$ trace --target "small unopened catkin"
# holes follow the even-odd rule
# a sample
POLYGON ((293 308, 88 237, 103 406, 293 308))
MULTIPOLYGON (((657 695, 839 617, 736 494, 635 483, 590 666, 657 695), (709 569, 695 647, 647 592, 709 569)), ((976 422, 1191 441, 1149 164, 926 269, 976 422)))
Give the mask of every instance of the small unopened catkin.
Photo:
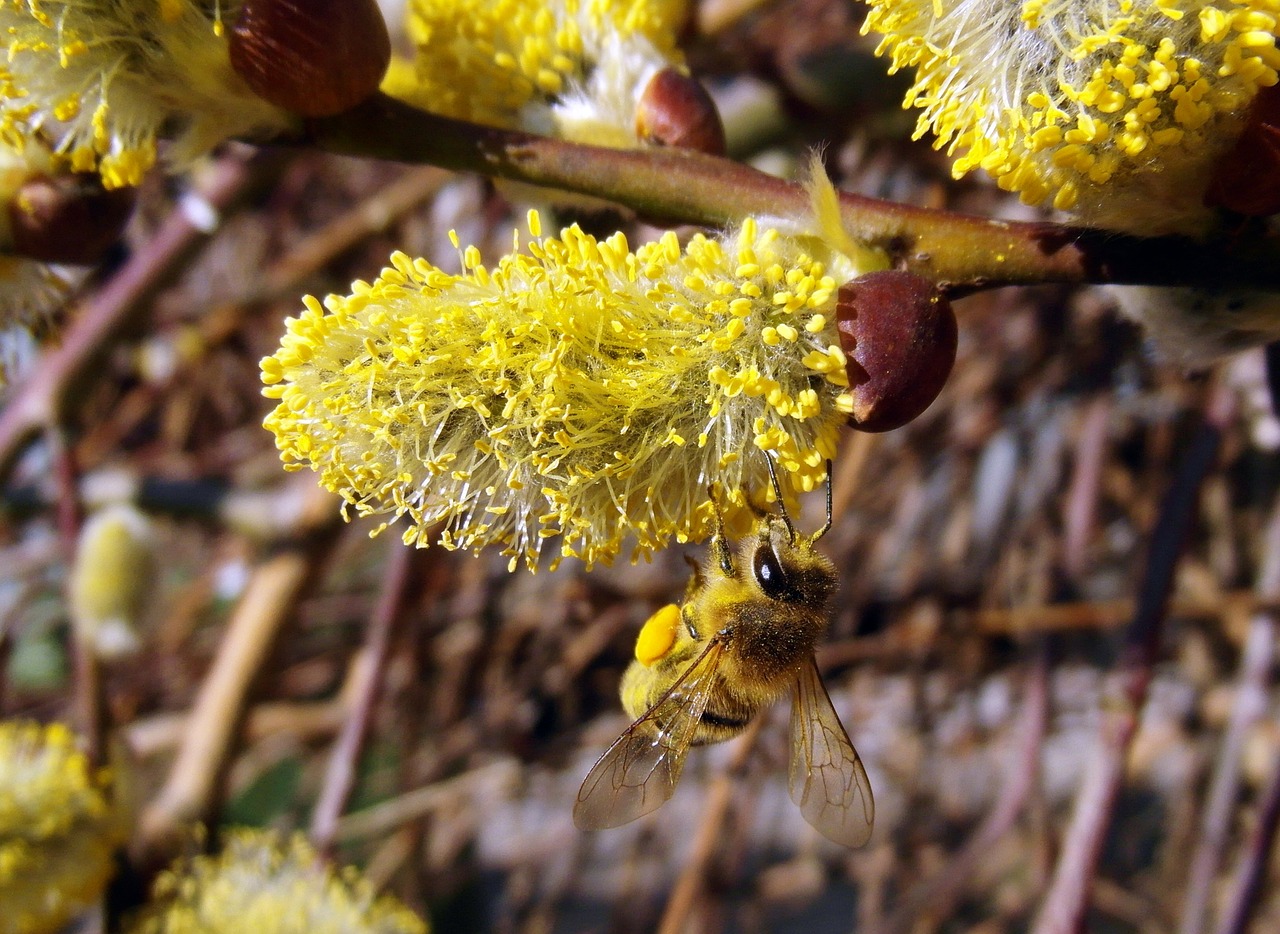
POLYGON ((110 659, 135 652, 140 644, 138 625, 154 588, 154 572, 156 568, 154 537, 149 519, 131 504, 112 504, 98 511, 88 518, 81 531, 69 582, 69 608, 77 637, 89 644, 100 657, 110 659))

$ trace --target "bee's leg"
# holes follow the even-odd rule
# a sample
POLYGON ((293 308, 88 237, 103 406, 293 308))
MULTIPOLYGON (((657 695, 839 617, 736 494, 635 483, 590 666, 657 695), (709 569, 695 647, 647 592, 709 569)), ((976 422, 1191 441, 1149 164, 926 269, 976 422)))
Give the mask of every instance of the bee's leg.
POLYGON ((833 463, 831 459, 827 459, 825 463, 826 479, 825 483, 826 489, 826 522, 812 537, 811 541, 815 543, 831 529, 833 522, 833 511, 832 477, 833 463))
POLYGON ((788 532, 789 541, 794 545, 796 537, 795 529, 787 512, 783 492, 777 474, 772 456, 765 451, 764 455, 772 487, 774 491, 779 513, 788 532))
POLYGON ((685 602, 681 608, 681 616, 690 638, 696 642, 700 640, 700 635, 696 625, 694 605, 689 602, 685 602))
POLYGON ((727 577, 734 577, 734 572, 731 549, 726 534, 723 517, 715 485, 709 485, 708 492, 714 509, 716 521, 716 531, 710 544, 713 559, 727 577))

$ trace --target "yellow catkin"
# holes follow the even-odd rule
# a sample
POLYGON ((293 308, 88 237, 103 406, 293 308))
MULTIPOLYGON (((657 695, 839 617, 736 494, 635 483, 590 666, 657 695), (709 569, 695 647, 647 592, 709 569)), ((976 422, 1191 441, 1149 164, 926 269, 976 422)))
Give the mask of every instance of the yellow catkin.
POLYGON ((292 118, 254 95, 232 69, 219 17, 229 15, 238 4, 174 0, 135 2, 116 0, 0 0, 0 31, 6 54, 0 61, 0 137, 12 141, 49 139, 65 166, 76 171, 98 171, 107 187, 135 186, 156 160, 158 134, 163 130, 175 136, 173 159, 181 166, 227 138, 288 127, 292 118))
POLYGON ((356 282, 350 295, 306 300, 304 313, 289 320, 280 349, 261 363, 266 395, 279 403, 266 420, 287 467, 310 468, 358 514, 408 518, 405 540, 422 546, 433 536, 446 547, 476 549, 497 544, 513 561, 535 565, 547 540, 558 539, 559 556, 610 562, 630 535, 636 556, 708 533, 713 512, 707 484, 721 482, 730 519, 743 510, 745 491, 766 488, 765 451, 799 490, 820 486, 848 405, 847 376, 834 327, 837 287, 864 269, 817 236, 786 235, 751 221, 718 238, 696 235, 683 248, 672 233, 632 251, 621 233, 600 241, 573 226, 485 266, 474 251, 463 251, 466 271, 458 276, 398 253, 375 283, 356 282))
POLYGON ((556 135, 579 142, 623 148, 637 145, 635 109, 638 97, 658 68, 682 65, 675 39, 687 13, 685 0, 409 0, 406 28, 414 47, 412 74, 403 66, 393 69, 384 88, 434 112, 492 125, 556 135))
POLYGON ((355 869, 336 870, 323 863, 301 835, 284 838, 268 831, 234 830, 227 833, 220 854, 190 859, 159 875, 151 903, 128 925, 126 934, 300 934, 428 934, 425 922, 393 897, 379 896, 355 869))
POLYGON ((78 540, 75 559, 68 582, 68 598, 70 613, 77 637, 103 658, 115 658, 133 653, 139 646, 138 623, 154 587, 155 545, 149 519, 132 505, 117 502, 97 511, 85 522, 78 540))
POLYGON ((871 0, 864 31, 882 34, 878 52, 891 58, 891 70, 914 68, 915 79, 904 104, 922 108, 916 135, 934 133, 937 145, 952 153, 957 177, 980 167, 1029 204, 1049 204, 1103 226, 1148 233, 1196 230, 1207 221, 1201 199, 1214 161, 1229 147, 1257 90, 1276 83, 1280 56, 1274 39, 1279 0, 871 0))
POLYGON ((124 814, 111 793, 108 772, 94 768, 76 746, 74 735, 63 724, 44 725, 22 721, 0 722, 0 907, 0 934, 53 934, 100 897, 114 869, 113 855, 126 838, 124 814))

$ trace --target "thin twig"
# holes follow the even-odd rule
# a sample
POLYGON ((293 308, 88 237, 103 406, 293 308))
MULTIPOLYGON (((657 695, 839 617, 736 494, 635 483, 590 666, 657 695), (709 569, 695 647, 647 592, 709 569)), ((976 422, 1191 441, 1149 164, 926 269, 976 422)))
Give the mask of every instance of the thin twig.
POLYGON ((161 791, 142 814, 139 844, 148 863, 165 859, 183 824, 198 820, 210 821, 215 813, 218 794, 239 732, 250 690, 331 539, 338 515, 328 494, 323 494, 327 517, 310 526, 311 534, 264 561, 255 571, 229 622, 213 665, 203 681, 192 708, 190 726, 161 791))
MULTIPOLYGON (((322 741, 334 735, 341 729, 349 703, 340 696, 329 700, 306 702, 272 702, 259 704, 247 711, 242 733, 246 743, 250 744, 269 737, 285 734, 301 742, 322 741)), ((124 728, 125 739, 133 756, 141 761, 165 754, 180 746, 190 730, 191 716, 188 712, 158 713, 135 721, 124 728)))
MULTIPOLYGON (((1239 788, 1244 748, 1251 729, 1266 713, 1268 703, 1267 690, 1277 639, 1277 617, 1273 611, 1259 611, 1252 616, 1240 664, 1240 673, 1235 702, 1210 785, 1195 853, 1192 861, 1180 930, 1181 934, 1198 934, 1203 928, 1213 886, 1229 834, 1239 788)), ((1276 501, 1267 527, 1263 565, 1257 583, 1258 598, 1262 605, 1273 605, 1280 596, 1280 500, 1276 501)))
MULTIPOLYGON (((1266 713, 1268 684, 1280 627, 1280 618, 1273 608, 1280 602, 1280 499, 1276 500, 1265 536, 1263 562, 1255 588, 1262 608, 1253 616, 1242 662, 1237 702, 1215 775, 1202 833, 1211 839, 1203 840, 1194 862, 1182 929, 1186 933, 1200 930, 1228 831, 1230 816, 1238 791, 1240 764, 1247 731, 1266 713)), ((1269 857, 1280 810, 1280 756, 1276 757, 1274 773, 1264 793, 1257 824, 1249 839, 1232 894, 1218 930, 1223 934, 1245 931, 1269 857)))
MULTIPOLYGON (((291 141, 339 153, 479 172, 624 203, 647 216, 717 226, 732 223, 748 215, 797 219, 809 215, 809 200, 805 189, 729 160, 680 149, 616 150, 568 143, 517 131, 486 127, 429 114, 385 96, 378 95, 338 116, 309 121, 304 137, 291 141)), ((1013 222, 907 206, 846 193, 842 195, 843 221, 852 237, 888 251, 893 263, 960 291, 1004 285, 1052 282, 1129 282, 1172 285, 1231 284, 1236 287, 1280 288, 1280 245, 1272 238, 1253 238, 1225 245, 1172 237, 1146 239, 1047 223, 1013 222)))
POLYGON ((1086 569, 1088 549, 1096 519, 1097 503, 1103 460, 1106 449, 1107 427, 1112 408, 1112 401, 1109 395, 1100 393, 1091 400, 1086 407, 1076 447, 1075 461, 1065 503, 1062 557, 1064 571, 1071 580, 1078 582, 1086 569))
POLYGON ((381 231, 437 193, 451 174, 433 166, 408 170, 294 245, 282 256, 269 266, 263 278, 263 291, 253 297, 260 302, 288 295, 304 280, 324 269, 334 258, 381 231))
POLYGON ((508 759, 501 759, 433 783, 416 788, 362 810, 342 816, 337 823, 335 839, 342 842, 385 836, 397 832, 413 821, 417 821, 449 804, 464 800, 478 787, 492 785, 513 790, 519 785, 518 768, 508 759))
POLYGON ((1217 930, 1217 934, 1245 934, 1257 902, 1272 854, 1280 820, 1280 755, 1274 755, 1271 775, 1261 800, 1256 824, 1245 846, 1245 856, 1239 868, 1222 922, 1217 930))
POLYGON ((1099 738, 1075 801, 1072 818, 1050 886, 1033 927, 1034 934, 1070 934, 1082 930, 1091 883, 1120 788, 1130 743, 1136 733, 1159 649, 1176 569, 1196 516, 1201 486, 1217 459, 1224 427, 1230 417, 1231 401, 1225 390, 1212 391, 1203 424, 1187 449, 1172 484, 1162 502, 1149 543, 1135 614, 1126 634, 1119 662, 1118 691, 1103 700, 1099 738))
POLYGON ((321 791, 313 815, 309 838, 322 859, 332 859, 339 821, 354 787, 358 763, 368 735, 381 687, 390 650, 392 632, 403 612, 410 585, 413 548, 393 541, 391 554, 387 560, 378 601, 369 620, 354 696, 343 726, 333 747, 321 791))
MULTIPOLYGON (((959 619, 972 625, 976 631, 986 634, 1010 634, 1116 628, 1132 620, 1137 606, 1134 600, 1122 599, 989 608, 957 615, 959 619)), ((1210 598, 1194 595, 1171 601, 1168 612, 1174 617, 1219 620, 1227 615, 1227 611, 1248 612, 1259 603, 1252 591, 1232 590, 1210 598)), ((1237 633, 1229 629, 1222 633, 1226 638, 1241 642, 1237 633)))
POLYGON ((830 480, 832 491, 833 515, 840 516, 845 514, 859 488, 863 472, 872 454, 877 446, 880 435, 858 431, 850 432, 834 468, 834 475, 830 480))
POLYGON ((659 934, 682 934, 689 917, 701 898, 706 877, 712 863, 720 837, 722 825, 730 807, 738 774, 751 756, 765 716, 757 716, 742 735, 726 770, 716 775, 707 790, 700 822, 695 832, 690 856, 674 887, 657 930, 659 934))
MULTIPOLYGON (((73 626, 70 635, 70 649, 74 662, 74 692, 79 730, 88 759, 97 766, 105 765, 109 724, 102 668, 94 647, 85 635, 73 626)), ((75 460, 75 453, 61 428, 50 423, 45 429, 46 443, 53 462, 53 475, 56 494, 55 513, 65 564, 70 569, 75 562, 82 517, 78 488, 79 476, 75 460)))
POLYGON ((948 916, 963 887, 997 843, 1011 828, 1035 788, 1047 722, 1048 694, 1047 653, 1041 645, 1026 675, 1022 714, 1018 730, 1018 740, 1009 761, 1004 783, 997 796, 997 803, 963 847, 949 860, 946 868, 924 883, 879 929, 882 934, 917 931, 922 925, 931 926, 948 916))

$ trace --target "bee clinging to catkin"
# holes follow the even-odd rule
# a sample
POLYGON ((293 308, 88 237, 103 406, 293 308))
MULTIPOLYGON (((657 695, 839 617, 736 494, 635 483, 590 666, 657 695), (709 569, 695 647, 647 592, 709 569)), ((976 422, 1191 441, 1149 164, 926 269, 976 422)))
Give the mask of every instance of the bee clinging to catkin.
POLYGON ((733 550, 719 521, 706 566, 695 570, 682 605, 662 607, 644 626, 636 643, 636 657, 624 676, 621 689, 623 705, 636 720, 599 759, 582 784, 574 811, 575 822, 584 829, 602 829, 627 823, 654 810, 671 797, 691 746, 723 741, 738 735, 764 708, 789 690, 792 698, 790 792, 808 822, 829 839, 848 846, 861 846, 871 837, 875 808, 867 774, 822 684, 813 649, 826 630, 837 579, 834 565, 814 548, 832 524, 829 486, 826 524, 810 537, 799 534, 788 516, 772 460, 768 464, 779 512, 761 515, 755 531, 733 550))

